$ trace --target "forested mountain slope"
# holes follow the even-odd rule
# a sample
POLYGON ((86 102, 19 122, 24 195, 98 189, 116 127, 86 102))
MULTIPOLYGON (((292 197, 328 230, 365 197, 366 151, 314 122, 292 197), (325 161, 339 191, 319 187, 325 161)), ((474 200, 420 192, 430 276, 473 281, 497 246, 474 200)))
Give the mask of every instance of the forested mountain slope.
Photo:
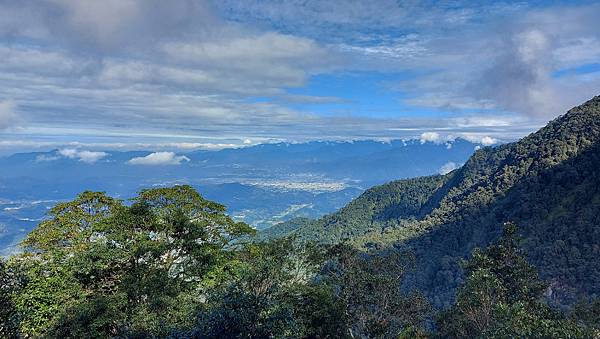
POLYGON ((408 288, 421 288, 437 306, 448 305, 453 300, 455 288, 462 280, 458 262, 474 248, 486 246, 499 236, 502 222, 513 221, 519 225, 529 259, 540 269, 541 276, 550 283, 548 297, 562 304, 569 304, 584 296, 596 296, 600 294, 600 95, 551 122, 539 131, 517 142, 493 148, 485 148, 476 152, 463 167, 443 177, 429 177, 400 181, 377 187, 365 193, 339 212, 314 222, 306 222, 293 231, 306 238, 318 238, 330 242, 349 240, 360 245, 382 244, 408 248, 416 255, 416 268, 406 283, 408 288))
POLYGON ((403 222, 409 220, 415 220, 426 215, 427 203, 436 191, 438 191, 450 176, 436 175, 395 181, 369 189, 337 212, 316 220, 300 218, 276 225, 258 234, 260 238, 275 238, 292 233, 296 233, 303 239, 334 243, 346 239, 353 239, 363 235, 367 232, 388 227, 391 221, 396 220, 403 222))

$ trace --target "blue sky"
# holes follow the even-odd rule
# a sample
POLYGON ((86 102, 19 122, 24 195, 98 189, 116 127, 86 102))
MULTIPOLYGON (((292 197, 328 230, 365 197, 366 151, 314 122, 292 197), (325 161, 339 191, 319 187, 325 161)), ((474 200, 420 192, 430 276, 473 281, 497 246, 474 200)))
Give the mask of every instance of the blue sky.
POLYGON ((217 148, 283 140, 288 141, 418 138, 435 132, 442 140, 463 136, 472 140, 510 140, 523 136, 574 106, 600 93, 600 3, 587 1, 551 1, 517 2, 480 1, 254 0, 236 1, 178 0, 0 0, 0 153, 61 147, 67 145, 87 149, 176 149, 217 148))

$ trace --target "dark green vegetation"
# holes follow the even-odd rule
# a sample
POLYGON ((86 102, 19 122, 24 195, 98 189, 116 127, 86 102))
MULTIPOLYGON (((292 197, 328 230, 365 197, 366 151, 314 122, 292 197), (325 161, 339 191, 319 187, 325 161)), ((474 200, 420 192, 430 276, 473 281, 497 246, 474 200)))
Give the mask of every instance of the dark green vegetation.
POLYGON ((199 282, 210 278, 217 268, 229 261, 230 253, 223 250, 231 240, 252 231, 247 225, 234 222, 224 214, 224 206, 203 199, 197 192, 185 185, 169 189, 157 189, 142 191, 130 207, 101 193, 84 192, 71 202, 58 204, 51 210, 49 219, 41 223, 24 241, 25 253, 11 259, 11 266, 20 273, 25 282, 13 300, 20 317, 20 326, 23 333, 31 337, 50 334, 71 337, 87 337, 91 335, 116 335, 124 331, 131 333, 160 333, 165 322, 179 325, 189 321, 188 299, 195 295, 199 282))
MULTIPOLYGON (((393 246, 415 253, 417 269, 406 278, 405 287, 421 289, 435 305, 448 307, 453 303, 456 287, 464 280, 458 261, 468 256, 475 247, 485 247, 498 238, 502 223, 512 221, 519 225, 527 258, 540 270, 541 277, 550 284, 546 296, 555 303, 569 305, 584 297, 598 297, 600 293, 600 97, 596 97, 551 122, 539 131, 517 142, 496 147, 479 149, 463 167, 444 176, 420 178, 389 183, 369 190, 340 211, 315 221, 304 221, 291 231, 304 239, 318 239, 332 244, 346 240, 367 248, 393 246)), ((290 224, 283 224, 268 232, 281 235, 286 233, 277 230, 290 229, 290 224)))
POLYGON ((142 190, 129 206, 99 192, 84 192, 72 201, 55 205, 48 217, 23 242, 24 252, 0 264, 0 334, 4 337, 54 337, 77 338, 100 337, 289 338, 315 338, 361 336, 393 337, 402 332, 424 333, 423 326, 430 313, 428 303, 417 293, 404 295, 399 284, 408 266, 407 259, 397 251, 365 253, 346 245, 325 247, 288 238, 264 243, 243 242, 255 232, 247 224, 235 222, 225 214, 224 206, 205 199, 189 186, 142 190))
POLYGON ((272 238, 296 233, 302 239, 331 243, 335 243, 344 240, 350 240, 363 235, 370 230, 384 230, 388 227, 391 220, 401 224, 420 218, 427 214, 427 203, 429 198, 445 183, 446 177, 438 175, 413 179, 395 181, 381 186, 377 186, 368 190, 339 211, 314 221, 306 218, 299 218, 277 225, 259 233, 259 238, 272 238))
POLYGON ((466 279, 458 290, 456 303, 450 308, 440 313, 437 318, 437 336, 445 338, 594 338, 599 334, 598 309, 597 304, 581 304, 575 307, 569 316, 549 306, 542 296, 548 287, 539 277, 536 269, 527 262, 519 246, 520 239, 516 236, 517 228, 513 223, 506 223, 503 234, 497 243, 490 246, 486 250, 475 249, 470 260, 463 263, 466 279), (586 314, 582 318, 581 313, 586 314))
POLYGON ((423 295, 415 291, 407 293, 402 290, 401 281, 414 264, 411 254, 393 248, 363 251, 346 244, 327 246, 286 238, 265 242, 242 243, 240 237, 251 235, 252 230, 244 224, 234 222, 223 213, 223 206, 206 200, 187 185, 142 191, 130 207, 101 193, 85 192, 72 202, 60 204, 51 211, 52 218, 40 224, 25 241, 26 252, 0 264, 0 336, 10 338, 48 337, 81 338, 97 337, 142 338, 162 337, 183 338, 385 338, 542 337, 593 338, 600 329, 600 303, 582 303, 567 313, 549 306, 543 297, 546 286, 521 252, 514 224, 508 224, 499 242, 484 250, 475 250, 472 259, 464 263, 467 279, 459 291, 456 305, 436 314, 423 295))

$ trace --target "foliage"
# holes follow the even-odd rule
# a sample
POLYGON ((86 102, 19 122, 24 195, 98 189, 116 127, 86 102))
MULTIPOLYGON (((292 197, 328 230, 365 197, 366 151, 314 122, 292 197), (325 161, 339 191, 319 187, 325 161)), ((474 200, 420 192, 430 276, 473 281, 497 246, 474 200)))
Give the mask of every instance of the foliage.
POLYGON ((214 338, 228 337, 247 338, 293 338, 388 337, 424 335, 423 324, 430 311, 427 302, 418 293, 406 294, 400 290, 401 277, 410 266, 409 255, 395 251, 365 253, 346 245, 329 247, 288 237, 266 242, 243 242, 253 232, 247 225, 235 222, 226 216, 224 207, 204 199, 189 186, 143 190, 128 206, 99 192, 84 192, 73 201, 59 204, 50 211, 50 215, 24 242, 24 253, 11 259, 10 270, 22 274, 23 282, 17 290, 4 293, 7 309, 17 315, 14 330, 26 337, 163 337, 168 336, 214 338))
POLYGON ((330 288, 313 280, 325 258, 323 248, 312 243, 300 244, 292 238, 285 238, 270 242, 248 244, 237 254, 240 261, 234 278, 225 282, 209 293, 206 308, 199 313, 197 328, 192 332, 192 337, 213 338, 239 338, 244 337, 253 338, 332 337, 332 333, 343 331, 343 318, 337 301, 330 288))
POLYGON ((446 338, 484 337, 489 338, 526 337, 547 338, 571 338, 584 337, 584 330, 560 312, 551 308, 542 298, 546 285, 540 281, 536 270, 525 259, 519 247, 515 224, 509 223, 505 225, 503 234, 498 242, 484 250, 475 250, 471 259, 463 264, 467 280, 458 290, 456 304, 441 314, 438 321, 439 336, 446 338))
POLYGON ((458 292, 456 304, 438 315, 435 332, 429 326, 433 312, 425 297, 417 291, 409 292, 402 288, 403 278, 414 268, 414 255, 398 248, 384 247, 364 251, 345 243, 329 246, 288 237, 265 242, 240 242, 251 230, 228 218, 220 205, 204 201, 198 193, 184 186, 143 192, 129 207, 100 194, 86 192, 71 203, 62 204, 51 212, 55 219, 46 220, 27 242, 26 252, 11 259, 8 266, 0 262, 2 334, 7 337, 147 337, 232 338, 362 338, 563 337, 567 338, 592 337, 598 333, 599 302, 581 303, 568 315, 549 306, 542 297, 548 286, 540 281, 537 271, 526 261, 514 224, 507 224, 501 239, 484 250, 475 250, 470 260, 462 264, 467 278, 458 292))
POLYGON ((362 253, 350 246, 342 244, 332 248, 331 253, 335 259, 326 266, 323 278, 335 287, 336 293, 340 299, 344 308, 344 312, 348 320, 348 336, 355 337, 396 338, 404 331, 410 328, 416 330, 422 329, 425 321, 430 312, 429 304, 424 297, 417 293, 406 295, 401 289, 401 280, 410 264, 406 254, 393 250, 382 252, 362 253))
POLYGON ((19 336, 19 328, 20 316, 13 301, 13 294, 16 293, 20 286, 21 281, 19 275, 6 266, 4 260, 0 258, 0 337, 9 338, 15 338, 19 336))
POLYGON ((386 227, 386 222, 392 219, 414 219, 424 216, 430 207, 427 203, 436 190, 440 188, 447 178, 439 175, 395 181, 371 188, 339 211, 335 213, 314 221, 304 218, 298 218, 279 224, 259 233, 261 239, 272 239, 294 234, 303 239, 328 243, 336 243, 348 240, 352 240, 374 230, 380 230, 386 227))
POLYGON ((301 243, 292 238, 285 238, 268 242, 249 244, 240 252, 239 257, 242 262, 238 267, 239 271, 236 278, 226 282, 210 293, 206 307, 199 315, 197 328, 190 336, 205 338, 240 337, 257 338, 323 338, 364 337, 395 338, 402 334, 425 333, 423 327, 430 310, 424 298, 416 293, 407 295, 401 291, 399 282, 408 265, 403 254, 392 251, 385 254, 377 253, 364 253, 346 245, 327 248, 310 243, 301 243))
POLYGON ((189 186, 176 186, 172 188, 144 189, 129 207, 101 193, 84 192, 73 201, 59 204, 51 210, 49 219, 41 223, 24 241, 26 252, 14 260, 15 264, 24 269, 28 282, 16 298, 16 305, 24 315, 20 330, 26 335, 39 336, 48 333, 58 333, 67 337, 120 335, 139 332, 164 335, 168 329, 183 326, 190 320, 193 309, 180 301, 193 294, 211 273, 217 272, 230 255, 226 248, 232 240, 253 232, 249 226, 235 222, 225 215, 224 206, 206 200, 189 186))
POLYGON ((587 337, 592 337, 596 338, 600 336, 600 298, 596 298, 591 300, 581 300, 573 306, 571 310, 570 315, 571 320, 575 322, 584 328, 587 337))

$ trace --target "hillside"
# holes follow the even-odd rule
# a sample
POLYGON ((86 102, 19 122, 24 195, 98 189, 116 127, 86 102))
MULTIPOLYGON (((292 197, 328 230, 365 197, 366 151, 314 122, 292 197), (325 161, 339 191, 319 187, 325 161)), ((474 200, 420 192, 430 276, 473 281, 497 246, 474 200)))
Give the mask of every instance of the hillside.
POLYGON ((550 299, 562 304, 571 304, 583 295, 596 296, 600 294, 600 186, 600 95, 557 118, 539 131, 515 143, 480 149, 459 169, 443 177, 427 177, 390 183, 367 191, 340 211, 313 222, 308 222, 294 231, 304 238, 319 238, 329 242, 349 240, 359 245, 378 246, 393 244, 411 250, 415 255, 417 268, 406 281, 406 288, 418 288, 424 291, 437 306, 447 306, 452 302, 456 286, 463 280, 457 262, 469 254, 473 248, 486 246, 499 236, 502 222, 513 221, 519 225, 529 259, 540 269, 541 276, 551 284, 547 294, 550 299), (373 210, 373 201, 384 201, 383 205, 373 210), (381 210, 397 212, 381 214, 381 210))
POLYGON ((390 227, 389 223, 394 220, 401 222, 419 219, 427 214, 427 203, 433 195, 446 181, 450 176, 435 175, 413 179, 399 180, 371 188, 337 212, 316 220, 300 218, 276 225, 258 234, 260 238, 274 238, 295 232, 302 238, 309 240, 315 240, 325 242, 336 242, 342 239, 352 239, 363 235, 369 231, 390 227))

